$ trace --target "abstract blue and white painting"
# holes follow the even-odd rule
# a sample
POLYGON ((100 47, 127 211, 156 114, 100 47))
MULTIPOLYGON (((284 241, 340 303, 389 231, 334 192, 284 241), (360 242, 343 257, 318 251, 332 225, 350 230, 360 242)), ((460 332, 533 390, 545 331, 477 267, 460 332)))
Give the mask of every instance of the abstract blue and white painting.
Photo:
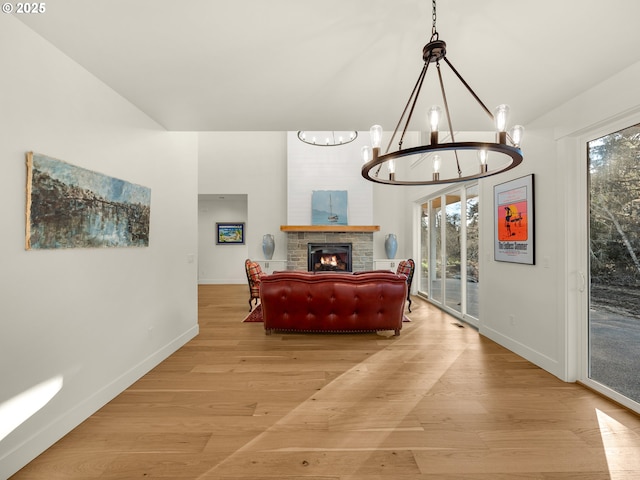
POLYGON ((347 211, 348 203, 347 191, 338 190, 320 190, 312 192, 312 225, 348 225, 347 211))
POLYGON ((27 156, 27 198, 26 249, 86 248, 93 247, 130 247, 149 246, 150 197, 151 191, 145 187, 89 170, 46 156, 29 152, 27 156))

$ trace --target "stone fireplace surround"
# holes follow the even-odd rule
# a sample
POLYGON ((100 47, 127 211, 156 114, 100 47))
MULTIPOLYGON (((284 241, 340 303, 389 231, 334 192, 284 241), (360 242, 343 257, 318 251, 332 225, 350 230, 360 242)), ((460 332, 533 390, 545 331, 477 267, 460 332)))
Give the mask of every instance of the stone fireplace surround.
POLYGON ((326 229, 332 231, 322 231, 321 227, 312 226, 307 232, 303 227, 290 227, 282 226, 280 229, 287 232, 287 270, 308 271, 307 261, 308 243, 352 243, 352 272, 373 270, 373 231, 377 231, 380 227, 365 227, 360 231, 356 231, 359 227, 353 227, 346 231, 335 231, 337 227, 330 227, 326 229))

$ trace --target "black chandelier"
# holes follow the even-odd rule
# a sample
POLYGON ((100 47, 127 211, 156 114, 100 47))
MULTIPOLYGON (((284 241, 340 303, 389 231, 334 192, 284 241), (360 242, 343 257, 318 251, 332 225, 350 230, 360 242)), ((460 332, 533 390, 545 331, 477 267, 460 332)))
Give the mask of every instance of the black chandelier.
POLYGON ((353 142, 358 136, 357 131, 298 131, 297 134, 299 140, 310 145, 321 146, 337 146, 347 144, 353 142))
POLYGON ((432 28, 430 41, 424 46, 422 55, 424 62, 421 72, 388 144, 385 154, 379 155, 382 137, 382 126, 374 125, 370 130, 372 146, 362 147, 362 175, 365 179, 379 183, 393 185, 434 185, 468 181, 486 177, 507 171, 519 165, 523 159, 520 144, 524 130, 523 126, 517 125, 507 132, 509 108, 506 104, 498 106, 493 114, 485 105, 446 57, 446 43, 440 39, 436 27, 436 1, 432 0, 432 28), (441 61, 448 65, 458 79, 494 123, 497 132, 495 142, 479 141, 456 142, 441 70, 441 61), (430 63, 435 63, 448 129, 449 142, 441 143, 438 127, 442 114, 442 109, 438 106, 432 106, 427 113, 430 131, 428 144, 403 149, 403 143, 417 103, 430 63), (433 167, 428 171, 432 175, 424 174, 427 178, 396 179, 396 160, 407 157, 414 159, 416 164, 425 162, 433 167), (397 151, 390 151, 391 146, 399 133, 398 147, 397 151), (499 153, 498 161, 489 161, 489 153, 499 153), (383 165, 387 167, 388 177, 379 175, 383 165), (405 116, 406 120, 401 129, 405 116))

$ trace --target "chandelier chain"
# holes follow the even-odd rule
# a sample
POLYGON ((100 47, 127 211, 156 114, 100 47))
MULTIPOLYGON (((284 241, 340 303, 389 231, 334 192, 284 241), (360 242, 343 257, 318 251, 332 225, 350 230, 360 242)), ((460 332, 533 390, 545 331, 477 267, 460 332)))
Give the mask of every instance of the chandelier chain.
POLYGON ((431 38, 432 42, 433 40, 438 38, 438 35, 436 27, 436 18, 437 20, 436 11, 436 0, 432 0, 432 27, 431 38))

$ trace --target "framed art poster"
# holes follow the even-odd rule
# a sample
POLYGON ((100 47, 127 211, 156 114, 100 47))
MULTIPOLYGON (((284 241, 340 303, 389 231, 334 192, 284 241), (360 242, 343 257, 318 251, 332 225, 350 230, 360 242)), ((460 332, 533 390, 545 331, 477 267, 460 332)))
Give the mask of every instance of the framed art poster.
POLYGON ((347 215, 348 197, 348 193, 345 189, 344 191, 312 191, 312 225, 348 225, 347 215))
POLYGON ((83 168, 42 154, 27 151, 26 220, 26 233, 25 246, 27 250, 46 249, 127 247, 147 247, 149 243, 150 207, 151 192, 149 188, 83 168))
POLYGON ((245 237, 244 230, 245 224, 242 222, 238 222, 234 223, 216 223, 216 244, 222 245, 243 244, 245 243, 245 237))
POLYGON ((534 185, 533 174, 494 186, 494 216, 495 228, 494 253, 496 261, 528 264, 535 265, 534 244, 534 185))

